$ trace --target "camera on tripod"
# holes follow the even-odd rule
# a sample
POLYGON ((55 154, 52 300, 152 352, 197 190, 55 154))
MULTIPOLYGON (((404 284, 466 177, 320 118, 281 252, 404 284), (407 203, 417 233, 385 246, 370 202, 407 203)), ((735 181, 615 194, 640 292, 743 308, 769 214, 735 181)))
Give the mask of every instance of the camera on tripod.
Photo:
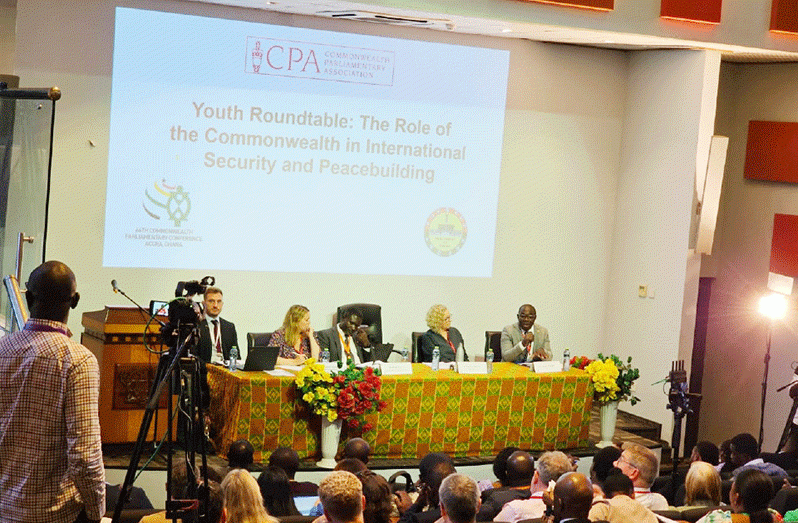
POLYGON ((215 283, 215 277, 206 275, 202 280, 182 281, 178 282, 175 292, 175 299, 169 304, 168 322, 162 329, 162 337, 165 345, 174 348, 180 340, 186 339, 191 331, 196 328, 203 317, 202 305, 192 299, 195 295, 204 293, 208 287, 212 287, 215 283))

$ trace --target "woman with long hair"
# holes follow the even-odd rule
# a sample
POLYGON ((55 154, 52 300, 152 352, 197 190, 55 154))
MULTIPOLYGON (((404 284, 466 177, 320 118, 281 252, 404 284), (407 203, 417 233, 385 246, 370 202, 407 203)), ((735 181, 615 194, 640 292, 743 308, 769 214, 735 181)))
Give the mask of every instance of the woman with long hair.
POLYGON ((311 325, 309 309, 301 305, 292 305, 287 312, 282 326, 273 333, 269 342, 269 346, 276 346, 281 349, 276 363, 280 365, 301 365, 306 360, 311 357, 318 359, 320 351, 318 339, 311 325))
POLYGON ((263 470, 257 480, 261 493, 263 497, 264 505, 270 515, 277 517, 292 516, 296 516, 301 515, 296 506, 292 495, 288 476, 284 470, 277 466, 271 465, 263 470))
POLYGON ((262 496, 257 482, 246 469, 234 469, 228 473, 221 484, 223 497, 223 502, 221 523, 278 523, 277 519, 269 515, 264 506, 262 496))
POLYGON ((700 519, 698 523, 780 523, 784 521, 780 514, 768 506, 775 494, 773 482, 765 473, 755 469, 744 469, 736 476, 732 485, 729 497, 732 511, 718 510, 709 513, 700 519))

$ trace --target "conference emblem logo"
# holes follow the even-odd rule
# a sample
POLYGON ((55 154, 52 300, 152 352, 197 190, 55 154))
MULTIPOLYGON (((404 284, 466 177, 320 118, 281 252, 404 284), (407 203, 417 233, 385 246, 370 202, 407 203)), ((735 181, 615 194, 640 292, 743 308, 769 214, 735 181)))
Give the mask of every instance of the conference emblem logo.
POLYGON ((467 233, 467 226, 464 218, 457 210, 450 208, 439 208, 432 213, 428 218, 425 225, 424 232, 426 243, 429 249, 434 253, 440 256, 451 256, 458 252, 466 241, 467 233))
POLYGON ((183 221, 187 219, 191 209, 191 201, 188 194, 181 185, 173 186, 168 185, 164 179, 159 183, 154 183, 152 189, 145 189, 145 199, 141 202, 145 212, 151 217, 156 220, 167 219, 173 221, 175 227, 180 226, 183 221))

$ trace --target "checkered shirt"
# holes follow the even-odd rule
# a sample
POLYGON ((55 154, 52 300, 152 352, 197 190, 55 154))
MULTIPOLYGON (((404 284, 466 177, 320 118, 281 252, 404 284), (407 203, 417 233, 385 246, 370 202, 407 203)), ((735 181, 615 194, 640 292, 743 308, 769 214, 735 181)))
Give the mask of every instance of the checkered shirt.
POLYGON ((98 414, 99 370, 97 360, 89 350, 72 340, 65 324, 47 320, 29 319, 24 330, 0 339, 0 519, 11 522, 42 523, 73 523, 84 506, 89 519, 100 520, 105 510, 105 481, 98 414))

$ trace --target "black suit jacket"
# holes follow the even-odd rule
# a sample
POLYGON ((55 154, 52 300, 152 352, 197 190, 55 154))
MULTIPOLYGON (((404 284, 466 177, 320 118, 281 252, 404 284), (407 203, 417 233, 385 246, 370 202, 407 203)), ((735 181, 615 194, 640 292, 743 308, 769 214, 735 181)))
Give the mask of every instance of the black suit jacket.
MULTIPOLYGON (((239 347, 239 359, 241 356, 241 348, 238 344, 236 330, 234 324, 222 318, 219 318, 220 323, 223 357, 226 361, 229 357, 230 349, 234 346, 239 347)), ((200 323, 200 336, 198 348, 198 356, 202 361, 207 363, 211 361, 212 351, 215 350, 212 345, 212 335, 207 320, 200 323)))
MULTIPOLYGON (((319 344, 321 350, 328 348, 330 352, 330 361, 340 361, 343 349, 337 328, 337 326, 330 328, 315 332, 317 336, 319 344)), ((355 346, 361 363, 371 361, 371 353, 360 347, 355 343, 355 346)))
MULTIPOLYGON (((432 353, 435 346, 438 346, 440 351, 440 362, 450 362, 455 361, 455 351, 453 351, 447 340, 443 338, 440 334, 430 329, 419 338, 419 345, 421 361, 432 362, 432 353)), ((462 334, 455 328, 451 327, 449 331, 449 338, 456 349, 463 341, 462 334)), ((464 362, 469 360, 463 343, 464 362)))

